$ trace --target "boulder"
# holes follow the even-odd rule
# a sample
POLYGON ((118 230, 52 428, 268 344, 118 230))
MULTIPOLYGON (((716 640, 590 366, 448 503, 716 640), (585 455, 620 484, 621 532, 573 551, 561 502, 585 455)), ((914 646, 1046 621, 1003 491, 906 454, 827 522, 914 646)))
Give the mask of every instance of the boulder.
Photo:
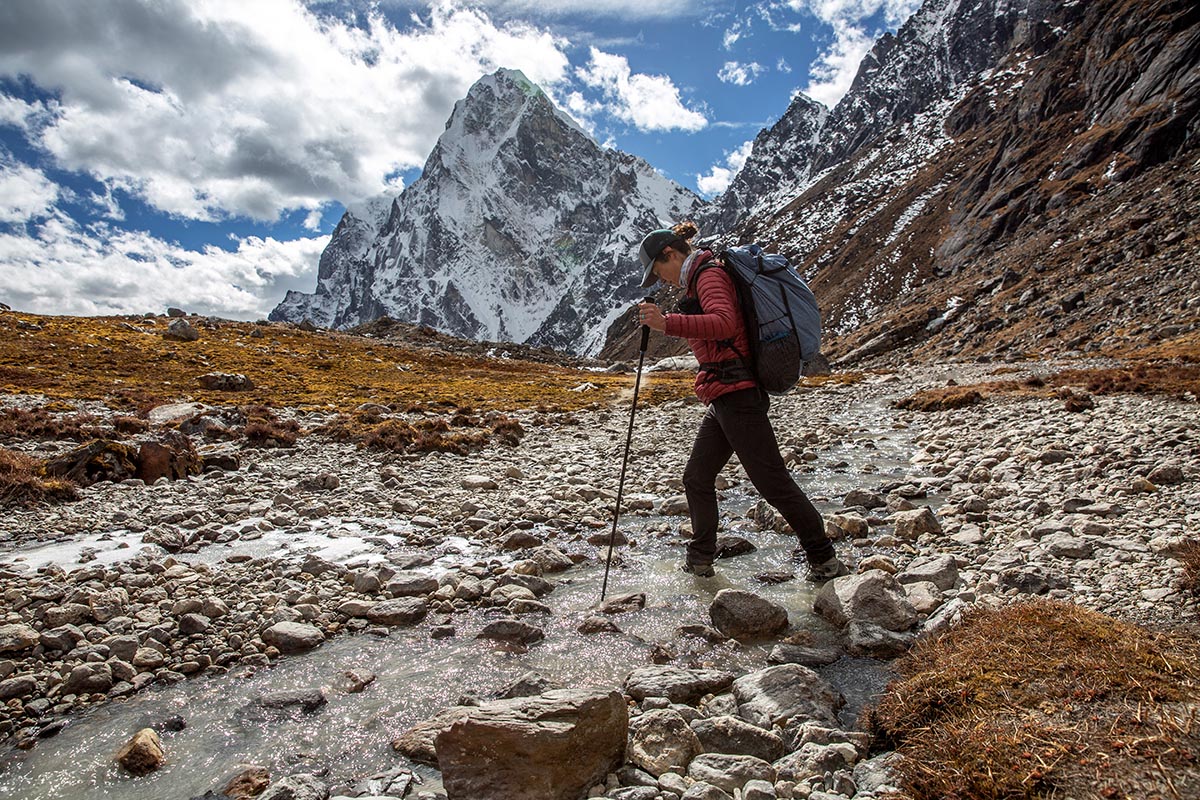
POLYGON ((811 741, 802 745, 797 751, 786 756, 775 763, 780 778, 788 781, 804 782, 815 776, 819 777, 852 766, 857 759, 855 748, 847 743, 831 744, 819 744, 811 741))
POLYGON ((88 486, 101 481, 117 482, 136 477, 137 452, 133 446, 119 442, 104 440, 94 440, 48 460, 45 465, 47 476, 65 478, 81 486, 88 486))
POLYGON ((199 331, 184 319, 180 318, 170 323, 166 331, 162 335, 166 340, 189 342, 198 340, 201 337, 199 331))
POLYGON ((266 644, 276 647, 281 653, 288 654, 304 652, 320 645, 324 640, 324 636, 321 631, 314 626, 302 623, 284 621, 276 623, 262 632, 262 639, 266 644))
POLYGON ((837 712, 844 704, 844 698, 816 672, 798 664, 784 664, 770 667, 741 677, 733 682, 732 691, 738 705, 738 715, 744 720, 767 730, 776 725, 784 725, 794 718, 819 721, 831 724, 837 724, 837 712))
POLYGON ((213 372, 199 376, 197 380, 204 388, 217 391, 238 392, 251 391, 255 388, 253 383, 246 375, 218 372, 213 372))
POLYGON ((625 678, 624 691, 639 702, 649 697, 663 697, 674 703, 693 704, 707 694, 715 694, 728 688, 734 680, 734 675, 724 671, 704 669, 688 669, 665 665, 643 667, 634 670, 625 678))
POLYGON ((629 745, 628 760, 656 777, 668 772, 682 773, 694 757, 704 751, 700 740, 684 718, 674 709, 659 709, 646 712, 631 720, 629 727, 629 745))
POLYGON ((116 760, 125 770, 134 775, 141 776, 151 773, 164 763, 165 757, 160 738, 152 728, 146 728, 137 732, 117 753, 116 760))
POLYGON ((832 540, 863 538, 869 534, 869 525, 865 518, 857 514, 844 513, 829 515, 825 521, 825 527, 826 535, 832 540))
POLYGON ((115 682, 112 672, 111 665, 106 662, 87 662, 74 667, 62 684, 62 694, 87 694, 108 692, 113 686, 115 682))
POLYGON ((230 800, 248 800, 261 794, 266 790, 270 783, 270 774, 266 767, 254 765, 249 765, 242 769, 227 782, 222 792, 230 800))
POLYGON ((428 605, 424 600, 414 597, 400 597, 378 602, 371 606, 366 612, 366 618, 372 622, 384 625, 409 625, 417 623, 428 614, 428 605))
POLYGON ((753 756, 772 763, 784 755, 786 747, 782 739, 776 734, 731 715, 722 715, 714 717, 695 720, 691 726, 702 745, 704 752, 753 756))
POLYGON ((494 701, 466 710, 466 714, 436 736, 435 746, 443 783, 449 800, 486 797, 490 800, 578 800, 624 761, 629 722, 625 700, 621 692, 574 689, 553 691, 534 697, 494 701))
POLYGON ((902 587, 895 577, 882 570, 870 570, 860 574, 843 576, 828 582, 818 590, 814 603, 814 610, 836 626, 845 626, 851 622, 870 622, 892 631, 904 631, 912 627, 917 621, 916 611, 908 601, 902 587))
POLYGON ((329 796, 329 789, 318 779, 310 775, 294 775, 285 777, 276 782, 272 783, 264 793, 258 796, 258 800, 327 800, 329 796))
POLYGON ((776 770, 770 763, 752 756, 705 753, 693 759, 688 769, 688 777, 715 786, 729 794, 739 791, 749 780, 762 780, 774 783, 777 776, 776 770))
POLYGON ((438 762, 435 746, 436 737, 442 732, 449 729, 452 724, 466 716, 470 708, 463 706, 456 706, 443 710, 434 716, 418 723, 392 741, 392 748, 417 763, 437 766, 438 762))
POLYGON ((0 625, 0 654, 9 653, 18 653, 31 649, 39 644, 39 634, 35 629, 28 625, 16 623, 12 624, 0 625))
POLYGON ((902 584, 916 583, 926 581, 932 582, 941 590, 948 590, 954 587, 958 579, 959 573, 954 557, 950 555, 931 555, 914 559, 903 571, 896 575, 897 581, 902 584))
POLYGON ((190 438, 177 431, 168 431, 163 433, 159 440, 142 442, 139 448, 137 458, 137 477, 150 484, 163 477, 175 480, 202 473, 203 462, 190 438))
POLYGON ((540 641, 544 638, 544 632, 540 629, 516 619, 500 619, 486 625, 481 632, 477 634, 477 638, 513 643, 530 644, 540 641))
POLYGON ((915 540, 925 533, 940 534, 943 530, 932 510, 926 507, 897 512, 893 517, 895 528, 895 534, 898 538, 906 540, 915 540))
POLYGON ((714 626, 723 634, 731 638, 742 639, 766 638, 776 635, 788 627, 788 614, 785 608, 750 592, 734 589, 724 589, 719 591, 710 606, 709 613, 714 626))

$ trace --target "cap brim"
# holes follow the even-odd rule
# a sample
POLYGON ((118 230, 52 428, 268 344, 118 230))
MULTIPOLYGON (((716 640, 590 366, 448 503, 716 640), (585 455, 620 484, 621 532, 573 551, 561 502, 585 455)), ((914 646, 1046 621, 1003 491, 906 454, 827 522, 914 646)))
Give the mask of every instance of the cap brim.
POLYGON ((641 284, 639 285, 643 288, 649 288, 658 282, 658 278, 653 271, 654 263, 652 260, 646 267, 641 284))

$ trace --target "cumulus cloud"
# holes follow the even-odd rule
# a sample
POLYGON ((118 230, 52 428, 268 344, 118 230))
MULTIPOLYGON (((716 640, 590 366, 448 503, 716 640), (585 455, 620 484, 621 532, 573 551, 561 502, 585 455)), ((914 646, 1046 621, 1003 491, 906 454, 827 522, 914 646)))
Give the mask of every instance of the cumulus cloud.
POLYGON ((23 164, 15 163, 6 158, 0 158, 0 223, 22 224, 34 219, 45 217, 50 211, 59 196, 58 186, 44 175, 41 171, 23 164))
POLYGON ((84 228, 56 212, 33 232, 0 234, 0 294, 10 306, 33 313, 91 315, 161 311, 171 304, 194 312, 238 319, 264 318, 288 290, 312 287, 326 236, 285 241, 255 237, 238 238, 232 252, 213 246, 193 251, 142 232, 122 231, 102 223, 84 228))
POLYGON ((810 82, 803 90, 805 94, 832 108, 849 90, 863 57, 869 52, 880 32, 867 30, 868 20, 879 18, 886 27, 895 28, 906 20, 921 6, 921 0, 788 0, 788 4, 793 10, 807 12, 833 29, 833 40, 809 67, 810 82))
POLYGON ((598 18, 607 17, 616 17, 620 19, 654 19, 673 18, 698 12, 697 4, 692 0, 619 0, 476 0, 476 5, 492 9, 506 15, 519 14, 539 16, 555 16, 578 15, 598 18))
POLYGON ((606 53, 592 46, 588 65, 577 70, 578 77, 587 85, 601 91, 608 104, 608 113, 644 131, 673 130, 697 131, 705 127, 708 122, 703 114, 686 107, 681 100, 679 90, 668 76, 633 73, 625 57, 606 53))
POLYGON ((724 64, 718 73, 718 78, 723 82, 743 86, 752 83, 766 68, 755 62, 745 64, 734 61, 724 62, 724 64))
POLYGON ((697 175, 697 185, 700 191, 708 195, 718 195, 726 189, 743 166, 751 153, 753 145, 753 140, 748 140, 735 150, 725 154, 725 161, 723 165, 719 164, 713 166, 708 175, 697 175))
POLYGON ((31 140, 65 169, 86 172, 109 187, 132 192, 157 209, 186 218, 212 220, 236 215, 272 221, 288 208, 316 209, 332 198, 346 203, 379 193, 390 174, 423 164, 455 102, 479 76, 502 66, 520 69, 534 81, 551 88, 568 77, 564 43, 546 30, 519 22, 497 25, 484 12, 441 1, 402 32, 375 10, 355 22, 316 16, 299 0, 124 0, 112 3, 79 3, 72 0, 8 0, 0 8, 0 76, 20 76, 57 97, 55 103, 40 108, 11 97, 0 98, 0 120, 23 126, 31 140))

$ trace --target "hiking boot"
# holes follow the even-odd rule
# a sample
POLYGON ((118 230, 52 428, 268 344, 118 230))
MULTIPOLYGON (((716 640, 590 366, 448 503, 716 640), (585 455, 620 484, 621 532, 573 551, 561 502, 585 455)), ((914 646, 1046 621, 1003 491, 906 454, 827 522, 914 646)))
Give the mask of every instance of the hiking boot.
POLYGON ((711 577, 715 576, 715 570, 711 564, 697 564, 689 562, 684 562, 681 566, 681 571, 703 578, 711 577))
POLYGON ((809 563, 809 579, 816 582, 822 582, 846 575, 850 572, 847 566, 835 555, 830 559, 819 564, 809 563))

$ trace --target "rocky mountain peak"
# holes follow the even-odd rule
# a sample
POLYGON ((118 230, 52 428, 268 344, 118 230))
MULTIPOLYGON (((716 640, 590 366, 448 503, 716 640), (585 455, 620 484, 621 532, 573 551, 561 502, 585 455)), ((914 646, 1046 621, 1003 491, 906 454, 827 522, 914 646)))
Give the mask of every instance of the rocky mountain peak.
POLYGON ((517 70, 502 70, 480 79, 456 105, 419 179, 394 200, 385 222, 347 212, 325 251, 315 294, 290 293, 271 317, 344 327, 386 316, 472 338, 544 345, 582 354, 598 351, 608 325, 637 297, 640 272, 634 250, 642 232, 692 214, 700 199, 637 158, 603 148, 552 103, 546 94, 517 70))

